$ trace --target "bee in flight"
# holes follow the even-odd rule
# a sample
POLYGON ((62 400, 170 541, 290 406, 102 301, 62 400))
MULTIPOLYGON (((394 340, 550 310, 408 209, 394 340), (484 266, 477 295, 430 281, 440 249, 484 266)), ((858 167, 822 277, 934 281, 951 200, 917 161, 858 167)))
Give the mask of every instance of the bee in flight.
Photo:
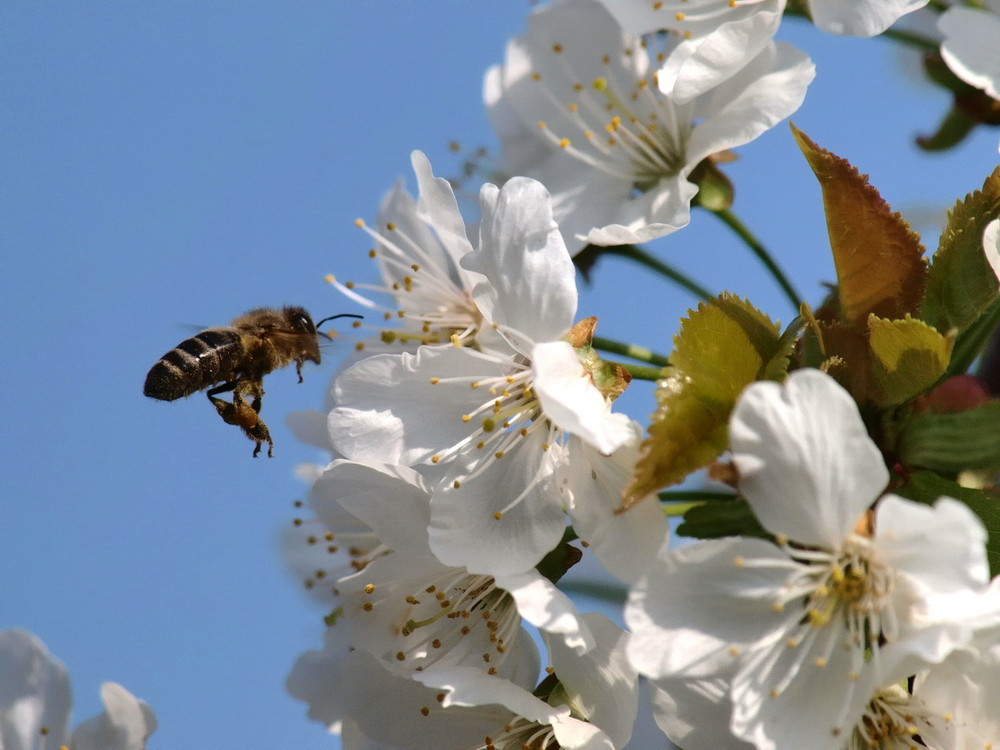
POLYGON ((264 442, 268 443, 268 456, 273 457, 273 443, 268 428, 259 415, 263 393, 262 377, 295 361, 299 383, 303 382, 301 369, 306 360, 321 363, 318 336, 330 337, 317 330, 324 322, 341 317, 363 317, 349 314, 333 315, 314 324, 308 312, 301 307, 289 306, 280 309, 256 308, 234 319, 229 327, 209 328, 184 341, 164 355, 150 370, 146 378, 143 391, 146 396, 160 400, 172 401, 220 383, 207 391, 207 396, 225 422, 240 427, 249 439, 255 441, 254 458, 258 455, 264 442), (223 400, 218 394, 232 392, 231 401, 223 400))

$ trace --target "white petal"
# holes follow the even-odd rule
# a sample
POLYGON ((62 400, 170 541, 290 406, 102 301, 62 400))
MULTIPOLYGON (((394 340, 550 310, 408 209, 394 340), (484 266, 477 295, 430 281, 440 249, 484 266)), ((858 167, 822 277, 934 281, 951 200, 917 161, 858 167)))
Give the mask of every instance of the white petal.
POLYGON ((910 578, 913 586, 924 596, 956 593, 985 586, 989 579, 989 570, 985 547, 987 533, 980 520, 964 503, 943 496, 932 507, 890 495, 886 495, 876 507, 875 538, 881 560, 910 578))
POLYGON ((551 665, 570 698, 575 710, 592 724, 600 728, 617 748, 624 747, 631 736, 638 710, 638 675, 627 659, 625 645, 629 635, 603 615, 591 612, 582 614, 581 618, 593 636, 595 644, 582 656, 567 642, 555 637, 546 637, 551 665))
POLYGON ((53 657, 35 635, 23 630, 13 629, 0 632, 0 746, 14 750, 28 750, 36 747, 41 728, 48 728, 50 740, 57 746, 64 744, 67 738, 71 699, 68 675, 65 666, 53 657))
POLYGON ((651 695, 657 724, 671 740, 687 750, 754 750, 753 746, 736 738, 728 728, 733 707, 729 695, 729 679, 719 677, 696 680, 659 680, 651 684, 651 695))
POLYGON ((335 383, 336 406, 327 418, 331 441, 336 450, 348 458, 411 465, 428 459, 432 455, 461 441, 470 430, 460 417, 483 403, 483 395, 470 387, 468 382, 503 372, 504 363, 465 347, 421 347, 416 354, 378 355, 362 360, 344 372, 335 383), (442 383, 432 384, 431 377, 441 377, 442 383), (461 382, 444 382, 449 378, 459 378, 461 382))
MULTIPOLYGON (((313 506, 319 514, 319 498, 327 498, 336 502, 351 514, 369 526, 389 548, 399 551, 428 552, 426 531, 430 516, 429 505, 430 491, 422 477, 413 470, 404 466, 386 465, 339 460, 333 462, 313 488, 313 506)), ((330 522, 329 528, 336 530, 338 526, 330 522)))
POLYGON ((770 41, 780 24, 785 0, 768 0, 747 5, 753 12, 721 25, 706 35, 693 37, 682 42, 669 55, 658 76, 659 89, 679 103, 684 103, 713 88, 739 71, 770 41))
MULTIPOLYGON (((472 572, 495 575, 521 573, 534 567, 559 541, 565 528, 565 518, 557 496, 546 483, 561 455, 559 445, 553 444, 544 452, 541 446, 545 436, 537 432, 520 441, 501 459, 493 460, 470 481, 462 482, 457 489, 447 480, 433 493, 431 504, 430 544, 433 551, 445 564, 467 568, 472 572)), ((456 468, 461 469, 458 458, 456 468)))
POLYGON ((83 722, 74 730, 71 741, 72 750, 144 750, 149 735, 157 728, 156 717, 148 705, 135 697, 123 687, 115 683, 107 682, 101 686, 101 700, 105 707, 104 712, 83 722))
POLYGON ((712 153, 746 144, 796 111, 802 104, 808 87, 815 75, 815 67, 807 55, 790 44, 769 42, 760 53, 735 75, 693 102, 695 113, 701 120, 693 129, 687 147, 687 163, 693 166, 712 153))
POLYGON ((882 33, 901 17, 926 5, 929 0, 849 0, 810 0, 809 4, 812 17, 816 26, 829 33, 869 37, 882 33))
POLYGON ((498 191, 494 186, 485 185, 481 193, 482 217, 479 248, 462 260, 463 268, 482 274, 487 280, 476 285, 473 296, 487 322, 513 329, 536 341, 556 340, 573 324, 577 303, 574 267, 557 225, 553 219, 549 193, 542 184, 532 179, 514 177, 498 191))
POLYGON ((640 673, 652 679, 698 678, 718 675, 731 667, 736 656, 752 644, 762 646, 780 636, 789 615, 776 611, 773 607, 788 577, 794 573, 796 567, 779 548, 764 540, 733 537, 696 543, 665 554, 632 589, 625 610, 625 620, 633 634, 628 645, 628 658, 640 673))
POLYGON ((429 161, 422 151, 416 150, 411 153, 411 163, 417 178, 419 193, 417 208, 419 216, 432 227, 448 255, 449 267, 461 272, 458 264, 461 258, 472 251, 472 245, 467 236, 465 223, 461 215, 451 184, 448 180, 434 176, 429 161))
POLYGON ((730 433, 734 461, 740 474, 740 488, 765 529, 801 543, 835 549, 850 532, 861 514, 873 503, 887 483, 889 475, 879 450, 867 433, 854 400, 831 377, 817 370, 806 369, 793 372, 783 386, 772 382, 755 382, 741 396, 731 418, 730 433))
POLYGON ((535 570, 519 574, 494 576, 497 586, 506 590, 513 596, 520 614, 529 623, 544 631, 559 635, 567 645, 580 655, 594 647, 593 637, 578 615, 573 601, 535 570))
POLYGON ((986 226, 983 236, 983 245, 987 260, 999 282, 1000 280, 1000 219, 995 219, 986 226))
MULTIPOLYGON (((587 242, 604 246, 646 242, 665 236, 686 226, 690 220, 690 203, 699 188, 688 181, 685 176, 697 163, 689 159, 680 173, 672 177, 662 179, 648 191, 617 204, 611 203, 616 209, 613 223, 591 230, 586 237, 587 242)), ((601 196, 608 202, 609 196, 605 193, 601 196)))
POLYGON ((604 456, 578 438, 572 438, 567 445, 569 460, 559 469, 564 478, 560 482, 571 494, 569 511, 576 531, 607 570, 625 582, 634 582, 654 561, 657 553, 667 540, 669 529, 665 515, 656 498, 650 497, 638 502, 626 512, 616 512, 621 506, 622 491, 631 480, 638 454, 638 444, 627 444, 609 456, 604 456))
POLYGON ((534 389, 538 396, 546 417, 564 431, 577 436, 607 455, 636 438, 627 415, 612 412, 610 404, 600 392, 584 369, 571 345, 563 340, 536 344, 531 353, 534 389))

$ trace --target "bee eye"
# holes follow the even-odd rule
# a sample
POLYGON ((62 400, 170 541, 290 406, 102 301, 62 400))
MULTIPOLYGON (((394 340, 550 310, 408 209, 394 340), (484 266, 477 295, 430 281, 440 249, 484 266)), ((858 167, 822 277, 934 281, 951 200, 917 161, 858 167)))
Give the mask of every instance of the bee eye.
POLYGON ((308 332, 312 332, 314 329, 312 323, 310 319, 303 315, 297 315, 294 320, 296 326, 308 332))

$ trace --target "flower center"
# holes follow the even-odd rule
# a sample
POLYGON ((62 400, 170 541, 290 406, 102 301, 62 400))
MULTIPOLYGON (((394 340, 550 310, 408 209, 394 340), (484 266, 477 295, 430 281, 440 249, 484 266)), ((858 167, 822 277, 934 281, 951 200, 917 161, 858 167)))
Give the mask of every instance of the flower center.
POLYGON ((555 132, 545 120, 537 122, 540 131, 550 142, 591 166, 618 177, 629 179, 639 191, 647 190, 664 178, 676 175, 685 165, 686 142, 692 127, 692 120, 686 105, 677 105, 660 92, 653 73, 646 77, 637 77, 635 70, 649 68, 646 42, 636 41, 615 55, 605 54, 602 58, 604 71, 587 84, 576 79, 565 58, 565 45, 556 42, 551 49, 555 60, 549 74, 552 80, 537 71, 532 77, 536 84, 545 88, 545 96, 559 109, 556 118, 563 132, 555 132), (640 55, 647 64, 637 66, 640 55))
POLYGON ((391 222, 386 224, 384 232, 375 231, 359 219, 355 223, 369 234, 379 245, 369 251, 369 257, 378 258, 385 284, 370 284, 342 283, 330 274, 325 280, 353 300, 370 309, 381 310, 384 326, 375 328, 382 343, 413 347, 423 344, 444 344, 458 340, 463 345, 474 345, 476 333, 483 324, 482 316, 469 291, 461 286, 457 269, 451 267, 442 248, 425 248, 402 228, 391 222), (387 295, 394 299, 396 307, 381 306, 358 293, 357 288, 387 295))
POLYGON ((368 584, 363 587, 363 611, 369 612, 386 605, 398 607, 398 613, 392 619, 397 622, 397 633, 403 640, 402 646, 391 656, 398 662, 407 664, 416 669, 428 668, 460 648, 467 649, 470 643, 487 646, 480 656, 489 673, 494 674, 517 635, 521 620, 514 601, 506 590, 498 588, 491 576, 470 575, 463 570, 449 569, 430 582, 424 581, 421 587, 407 593, 390 584, 368 584), (387 585, 392 595, 380 596, 387 585))

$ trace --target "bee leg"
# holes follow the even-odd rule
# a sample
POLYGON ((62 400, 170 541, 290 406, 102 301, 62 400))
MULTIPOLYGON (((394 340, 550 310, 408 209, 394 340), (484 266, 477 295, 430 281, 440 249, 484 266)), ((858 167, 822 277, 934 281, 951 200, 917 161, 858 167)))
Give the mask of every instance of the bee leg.
POLYGON ((266 425, 258 416, 263 393, 262 384, 256 381, 237 380, 207 391, 207 395, 224 422, 240 427, 248 438, 256 442, 254 458, 260 453, 262 445, 265 440, 269 445, 268 456, 273 458, 273 443, 266 425), (233 400, 229 402, 217 397, 217 394, 233 390, 233 400), (248 404, 243 395, 253 398, 252 402, 248 404))
POLYGON ((254 440, 256 444, 253 454, 254 458, 260 453, 263 441, 268 443, 268 457, 273 457, 273 443, 267 426, 259 416, 259 412, 261 408, 263 392, 262 383, 258 380, 247 380, 239 382, 234 391, 233 404, 237 421, 235 423, 241 427, 249 439, 254 440), (244 395, 253 399, 249 404, 244 399, 244 395))
POLYGON ((302 356, 296 360, 296 370, 298 377, 298 382, 301 383, 303 382, 303 378, 301 370, 305 360, 302 356))

